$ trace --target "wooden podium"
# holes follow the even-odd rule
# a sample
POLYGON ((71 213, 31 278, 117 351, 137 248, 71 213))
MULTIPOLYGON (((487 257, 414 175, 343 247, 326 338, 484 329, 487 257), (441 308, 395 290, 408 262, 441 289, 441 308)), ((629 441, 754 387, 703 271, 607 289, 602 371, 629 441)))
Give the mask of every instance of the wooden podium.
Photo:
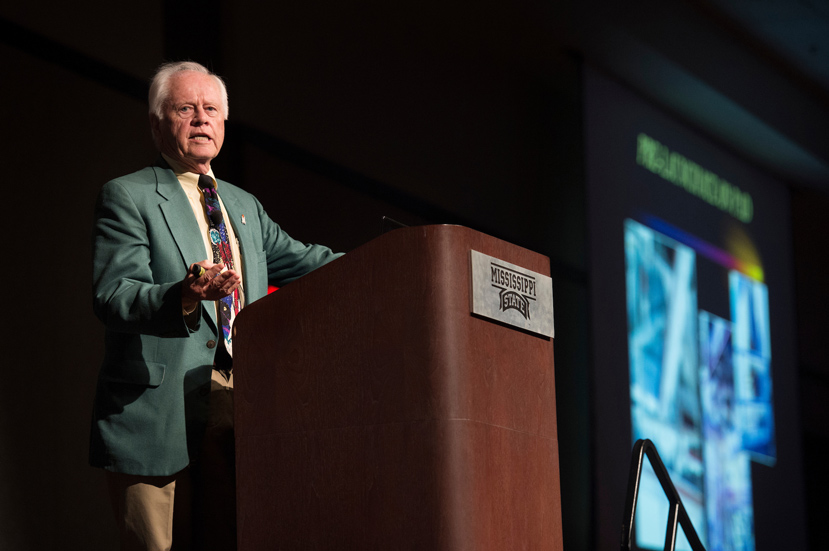
POLYGON ((554 374, 553 340, 470 314, 470 249, 549 276, 548 258, 460 226, 420 226, 392 231, 244 309, 236 320, 234 354, 239 551, 286 549, 377 550, 562 550, 562 540, 554 374))

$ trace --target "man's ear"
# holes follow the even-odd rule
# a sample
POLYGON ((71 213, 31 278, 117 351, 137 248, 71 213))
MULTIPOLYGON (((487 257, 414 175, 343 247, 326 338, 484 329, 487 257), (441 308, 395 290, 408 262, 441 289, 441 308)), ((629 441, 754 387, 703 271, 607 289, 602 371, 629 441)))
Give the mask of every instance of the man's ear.
POLYGON ((161 144, 160 141, 160 119, 153 113, 149 113, 149 120, 151 129, 151 133, 152 139, 156 147, 160 149, 161 144))

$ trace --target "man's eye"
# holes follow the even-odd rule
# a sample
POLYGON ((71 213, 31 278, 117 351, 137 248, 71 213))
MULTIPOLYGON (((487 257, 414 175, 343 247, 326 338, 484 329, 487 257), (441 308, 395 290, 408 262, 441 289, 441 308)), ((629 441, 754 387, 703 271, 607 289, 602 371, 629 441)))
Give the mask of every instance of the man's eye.
POLYGON ((179 108, 179 112, 183 114, 189 114, 191 111, 192 113, 192 108, 189 106, 183 106, 179 108))

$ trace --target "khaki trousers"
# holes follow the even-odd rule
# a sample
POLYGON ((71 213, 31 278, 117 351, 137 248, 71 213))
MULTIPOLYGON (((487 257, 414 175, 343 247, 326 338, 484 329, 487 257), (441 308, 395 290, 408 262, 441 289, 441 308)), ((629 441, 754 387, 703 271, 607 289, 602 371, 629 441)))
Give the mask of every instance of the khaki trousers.
POLYGON ((105 471, 114 513, 118 527, 122 551, 209 551, 213 550, 232 551, 236 549, 235 459, 233 425, 233 375, 227 380, 218 372, 214 370, 211 385, 209 416, 203 446, 198 458, 188 468, 171 476, 153 477, 130 475, 105 471))

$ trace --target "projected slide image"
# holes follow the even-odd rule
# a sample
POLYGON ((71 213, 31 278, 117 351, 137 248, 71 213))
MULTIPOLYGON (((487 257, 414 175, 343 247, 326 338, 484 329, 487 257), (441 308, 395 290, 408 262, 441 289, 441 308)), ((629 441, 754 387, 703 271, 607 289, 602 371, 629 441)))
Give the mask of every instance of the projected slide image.
MULTIPOLYGON (((625 221, 625 245, 631 405, 633 439, 649 438, 655 443, 703 544, 711 551, 754 551, 751 459, 773 464, 775 452, 771 383, 771 362, 767 287, 733 267, 735 262, 724 252, 662 221, 645 218, 670 235, 629 219, 625 221), (730 303, 721 305, 722 311, 731 314, 731 321, 698 308, 703 296, 727 296, 730 303), (699 282, 697 265, 702 256, 722 267, 723 279, 699 282), (714 284, 728 287, 727 295, 714 292, 714 284)), ((658 483, 643 477, 636 527, 636 545, 650 550, 663 548, 668 503, 658 483)))
POLYGON ((708 534, 708 549, 724 551, 754 551, 752 498, 749 457, 742 449, 742 435, 736 423, 735 388, 733 357, 732 323, 702 310, 699 315, 700 323, 700 396, 703 414, 703 429, 705 477, 705 500, 708 534))
MULTIPOLYGON (((654 442, 695 526, 705 526, 701 429, 701 412, 698 394, 697 331, 697 301, 695 251, 629 219, 625 225, 625 243, 628 305, 630 384, 634 439, 647 438, 654 442)), ((636 538, 640 546, 657 549, 664 545, 668 503, 654 474, 647 468, 642 477, 636 521, 636 538)))
MULTIPOLYGON (((792 188, 745 157, 733 154, 733 142, 687 123, 685 115, 663 109, 637 92, 639 87, 588 65, 583 65, 586 185, 591 376, 582 390, 589 391, 593 425, 591 482, 596 548, 609 549, 618 545, 618 518, 629 471, 620 464, 637 439, 653 441, 707 551, 765 551, 809 549, 803 466, 797 367, 798 332, 794 260, 810 250, 793 251, 792 188)), ((638 551, 662 551, 665 543, 668 501, 647 460, 642 471, 631 545, 638 551)), ((678 536, 677 549, 689 549, 684 537, 678 536)), ((574 434, 582 427, 573 422, 569 430, 574 434)))
POLYGON ((776 456, 772 405, 770 336, 769 331, 768 295, 766 286, 733 270, 729 275, 731 312, 735 325, 735 375, 736 403, 739 427, 742 433, 742 447, 757 461, 773 465, 776 456))

